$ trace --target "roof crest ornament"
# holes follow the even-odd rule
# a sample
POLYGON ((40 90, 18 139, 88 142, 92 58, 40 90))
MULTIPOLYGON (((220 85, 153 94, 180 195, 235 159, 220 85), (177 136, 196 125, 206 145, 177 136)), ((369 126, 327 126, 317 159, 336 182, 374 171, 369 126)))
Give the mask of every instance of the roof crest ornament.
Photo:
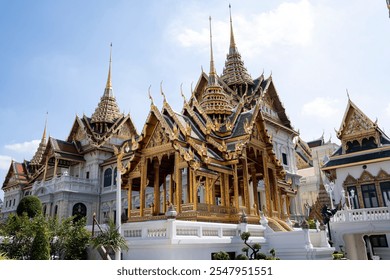
POLYGON ((153 99, 151 95, 151 84, 148 89, 148 95, 151 102, 151 106, 155 104, 154 103, 153 99))
POLYGON ((164 101, 165 103, 166 101, 166 97, 163 91, 162 87, 163 79, 160 83, 160 92, 163 97, 164 101))
POLYGON ((182 98, 183 96, 184 104, 188 102, 187 101, 185 95, 184 96, 182 85, 183 87, 183 83, 181 83, 180 88, 182 98))

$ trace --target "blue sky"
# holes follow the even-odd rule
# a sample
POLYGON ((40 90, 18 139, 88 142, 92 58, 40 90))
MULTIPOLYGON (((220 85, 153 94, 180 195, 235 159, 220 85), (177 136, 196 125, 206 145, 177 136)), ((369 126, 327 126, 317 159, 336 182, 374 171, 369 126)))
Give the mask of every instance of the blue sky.
POLYGON ((48 135, 60 139, 67 138, 76 115, 92 115, 103 93, 107 76, 110 47, 112 41, 112 80, 114 92, 121 110, 131 115, 137 128, 140 132, 149 111, 150 101, 147 93, 150 85, 155 103, 161 107, 160 83, 169 102, 175 110, 180 111, 183 101, 180 95, 181 83, 185 96, 190 97, 191 83, 195 85, 203 68, 209 73, 209 49, 208 16, 212 16, 214 57, 217 72, 221 73, 228 50, 229 34, 229 2, 232 6, 233 23, 237 46, 248 70, 255 79, 264 71, 266 76, 272 74, 278 92, 294 128, 299 131, 302 138, 308 141, 324 136, 338 142, 334 130, 339 128, 347 102, 347 89, 352 100, 373 120, 377 119, 380 127, 390 135, 390 89, 389 84, 390 62, 390 21, 385 0, 360 0, 350 1, 328 0, 246 0, 180 1, 176 0, 120 1, 97 0, 93 1, 14 1, 0 0, 0 39, 0 183, 4 180, 11 158, 19 161, 31 159, 41 138, 46 118, 48 135))

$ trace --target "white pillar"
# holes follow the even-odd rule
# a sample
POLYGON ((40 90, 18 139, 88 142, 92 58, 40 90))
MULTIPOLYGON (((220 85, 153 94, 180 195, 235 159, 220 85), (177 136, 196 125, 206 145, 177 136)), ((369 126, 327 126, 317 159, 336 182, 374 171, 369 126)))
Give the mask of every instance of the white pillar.
MULTIPOLYGON (((116 201, 116 226, 119 233, 121 234, 121 170, 119 170, 119 166, 117 166, 117 178, 116 201)), ((117 249, 115 252, 115 258, 116 260, 120 260, 121 258, 121 250, 122 249, 118 248, 117 249)))

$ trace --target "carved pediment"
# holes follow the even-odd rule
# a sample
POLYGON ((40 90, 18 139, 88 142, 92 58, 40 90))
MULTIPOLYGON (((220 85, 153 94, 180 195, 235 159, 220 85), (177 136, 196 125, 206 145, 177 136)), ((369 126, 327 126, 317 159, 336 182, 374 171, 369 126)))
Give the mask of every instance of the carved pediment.
POLYGON ((343 133, 345 135, 359 134, 363 132, 366 132, 374 128, 372 122, 365 116, 354 110, 351 114, 349 118, 347 119, 345 129, 343 133))
POLYGON ((343 184, 346 185, 355 185, 357 184, 357 180, 353 177, 350 175, 348 175, 343 184))
POLYGON ((375 178, 371 173, 365 170, 361 175, 359 179, 360 182, 364 182, 373 181, 375 178))
POLYGON ((378 174, 377 177, 377 179, 382 180, 390 179, 390 175, 385 171, 382 169, 381 169, 378 174))
POLYGON ((118 133, 118 136, 128 139, 132 137, 134 132, 133 132, 129 126, 126 123, 122 125, 118 133))
POLYGON ((158 123, 152 135, 151 136, 146 148, 150 148, 163 145, 164 144, 166 144, 170 141, 162 128, 162 127, 160 123, 158 123))

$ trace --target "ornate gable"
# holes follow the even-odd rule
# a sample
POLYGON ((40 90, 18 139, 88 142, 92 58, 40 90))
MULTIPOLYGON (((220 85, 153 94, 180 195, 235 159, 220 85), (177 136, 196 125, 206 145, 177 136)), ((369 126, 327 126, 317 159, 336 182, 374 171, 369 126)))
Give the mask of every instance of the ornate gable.
POLYGON ((361 182, 371 182, 375 180, 375 177, 369 172, 365 170, 366 171, 363 171, 359 179, 357 179, 361 182))
POLYGON ((284 107, 280 99, 275 87, 273 83, 272 76, 266 80, 267 84, 263 90, 261 97, 264 103, 262 108, 264 116, 276 121, 284 126, 289 129, 293 129, 284 107))
POLYGON ((364 149, 363 145, 365 141, 371 141, 374 145, 378 146, 380 142, 380 134, 377 123, 370 120, 349 98, 347 107, 339 130, 337 133, 337 137, 341 140, 343 148, 343 153, 347 153, 355 151, 364 149))
POLYGON ((146 146, 146 148, 150 148, 160 146, 169 143, 169 139, 163 129, 160 123, 158 123, 155 128, 152 135, 150 137, 149 141, 146 146))
POLYGON ((352 176, 349 174, 344 181, 344 183, 342 184, 347 185, 355 185, 357 184, 357 180, 352 176))
POLYGON ((382 169, 378 172, 377 179, 380 180, 385 180, 390 178, 390 176, 387 172, 382 169))

